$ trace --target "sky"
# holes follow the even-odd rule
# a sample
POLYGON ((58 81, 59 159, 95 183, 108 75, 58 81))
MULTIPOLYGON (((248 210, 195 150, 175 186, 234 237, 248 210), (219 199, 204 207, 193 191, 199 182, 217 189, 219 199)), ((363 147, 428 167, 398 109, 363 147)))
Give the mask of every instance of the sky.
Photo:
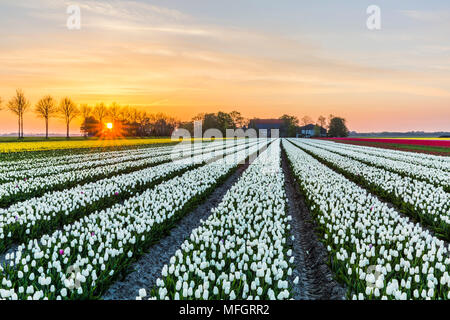
MULTIPOLYGON (((136 106, 151 113, 162 112, 182 120, 188 120, 197 113, 238 110, 247 118, 275 118, 287 113, 301 118, 306 115, 314 119, 332 114, 346 118, 349 129, 360 132, 383 131, 450 131, 450 3, 446 0, 385 0, 308 1, 296 0, 157 0, 147 1, 97 0, 75 1, 53 0, 0 0, 0 96, 4 101, 0 117, 0 134, 17 131, 15 117, 5 109, 5 104, 20 87, 33 105, 43 96, 49 94, 59 99, 69 95, 77 104, 116 103, 136 106), (68 5, 79 5, 81 16, 81 29, 73 30, 67 29, 68 5), (366 11, 370 4, 380 7, 381 30, 370 30, 366 24, 369 15, 366 11)), ((25 116, 24 133, 42 133, 45 123, 30 112, 25 116)), ((63 120, 51 119, 50 132, 65 132, 63 120)), ((77 134, 79 125, 75 121, 70 131, 77 134)))

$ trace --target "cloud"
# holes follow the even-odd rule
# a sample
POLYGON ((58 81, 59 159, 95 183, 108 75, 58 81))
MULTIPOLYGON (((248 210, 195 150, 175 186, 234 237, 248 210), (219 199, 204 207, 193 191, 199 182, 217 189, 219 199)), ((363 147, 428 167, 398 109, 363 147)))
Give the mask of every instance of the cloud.
POLYGON ((169 9, 164 7, 133 1, 129 1, 111 0, 109 1, 80 1, 79 5, 81 9, 93 14, 101 15, 109 17, 133 21, 157 21, 164 19, 183 20, 190 18, 187 15, 177 10, 169 9))
POLYGON ((139 20, 151 18, 156 19, 169 18, 175 20, 181 20, 189 18, 189 16, 177 10, 167 8, 146 3, 128 0, 78 0, 74 1, 60 0, 41 0, 37 1, 23 0, 2 0, 2 4, 8 4, 12 6, 17 6, 31 10, 52 10, 64 12, 69 5, 78 5, 83 10, 92 14, 101 15, 116 18, 132 20, 139 20))
POLYGON ((81 28, 91 30, 120 31, 124 33, 144 34, 153 32, 166 34, 196 36, 210 36, 217 35, 216 30, 213 30, 207 26, 203 26, 193 23, 192 17, 180 11, 137 1, 115 0, 102 1, 94 0, 65 1, 47 0, 33 2, 21 0, 14 1, 6 0, 8 4, 25 8, 27 15, 49 23, 51 21, 57 22, 59 26, 65 26, 67 17, 66 10, 67 6, 74 4, 78 5, 81 10, 81 28))
MULTIPOLYGON (((291 106, 293 114, 309 111, 297 109, 302 106, 321 107, 325 105, 356 105, 362 108, 376 99, 387 109, 396 107, 397 102, 416 104, 421 98, 448 101, 450 94, 450 78, 448 74, 448 48, 445 44, 415 53, 384 47, 374 53, 370 49, 349 53, 351 49, 337 50, 328 45, 326 39, 309 32, 293 31, 294 36, 275 29, 270 32, 256 28, 244 28, 222 23, 204 22, 180 11, 133 1, 80 1, 68 2, 46 0, 27 2, 26 13, 39 19, 28 23, 26 33, 17 32, 21 20, 15 18, 8 31, 0 31, 3 36, 0 45, 0 87, 6 96, 17 87, 23 87, 33 102, 46 92, 56 96, 71 95, 77 102, 92 103, 102 100, 108 103, 117 99, 118 103, 146 106, 156 111, 162 106, 186 119, 193 113, 207 110, 216 111, 217 105, 247 108, 253 107, 257 116, 262 111, 280 110, 278 106, 291 106), (82 31, 69 32, 64 26, 66 17, 65 5, 76 2, 82 5, 82 31)), ((382 37, 399 37, 395 44, 417 39, 409 34, 393 33, 382 37)), ((413 18, 426 17, 416 13, 409 13, 413 18)), ((347 37, 359 45, 358 38, 347 37)), ((13 5, 16 0, 4 0, 13 5)), ((426 42, 420 37, 418 45, 426 42)), ((341 47, 348 43, 344 40, 341 47)))

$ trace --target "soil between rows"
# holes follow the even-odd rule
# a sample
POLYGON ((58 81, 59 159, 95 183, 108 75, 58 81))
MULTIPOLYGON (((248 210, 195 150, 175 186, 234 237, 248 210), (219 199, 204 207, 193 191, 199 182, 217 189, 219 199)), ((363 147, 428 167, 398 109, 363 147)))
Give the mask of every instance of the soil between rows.
POLYGON ((285 189, 288 202, 288 213, 292 217, 291 224, 290 235, 294 237, 294 241, 289 237, 289 244, 291 244, 296 266, 293 272, 291 281, 298 276, 299 280, 298 284, 293 286, 293 298, 296 300, 345 300, 346 289, 333 278, 332 272, 326 263, 329 254, 323 244, 319 241, 317 236, 314 231, 316 227, 303 196, 299 191, 297 184, 289 167, 286 153, 282 149, 282 166, 285 177, 285 189))
POLYGON ((134 271, 129 274, 123 279, 112 284, 102 298, 106 300, 134 300, 138 295, 139 289, 144 288, 149 293, 156 284, 156 280, 161 277, 161 272, 164 265, 168 263, 170 259, 180 247, 184 240, 189 237, 193 229, 197 228, 201 224, 200 220, 206 220, 211 213, 211 209, 217 206, 222 200, 226 193, 237 181, 248 166, 248 161, 238 167, 234 173, 222 184, 213 191, 213 192, 206 200, 178 222, 176 227, 170 231, 170 234, 151 247, 146 254, 141 257, 133 266, 134 271))

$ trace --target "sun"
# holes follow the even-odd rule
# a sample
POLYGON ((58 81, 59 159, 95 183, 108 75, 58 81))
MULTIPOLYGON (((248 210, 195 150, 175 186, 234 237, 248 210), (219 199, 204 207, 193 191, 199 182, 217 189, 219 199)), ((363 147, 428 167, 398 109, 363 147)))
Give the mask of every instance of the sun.
POLYGON ((106 124, 107 129, 111 129, 109 130, 113 129, 113 123, 109 123, 111 122, 107 123, 106 124))

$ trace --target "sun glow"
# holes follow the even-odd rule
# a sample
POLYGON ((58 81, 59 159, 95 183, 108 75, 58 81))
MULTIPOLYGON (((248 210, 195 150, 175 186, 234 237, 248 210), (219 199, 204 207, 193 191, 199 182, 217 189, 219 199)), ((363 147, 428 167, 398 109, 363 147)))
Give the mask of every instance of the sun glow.
POLYGON ((113 128, 113 123, 106 123, 106 125, 107 129, 112 130, 113 128))

